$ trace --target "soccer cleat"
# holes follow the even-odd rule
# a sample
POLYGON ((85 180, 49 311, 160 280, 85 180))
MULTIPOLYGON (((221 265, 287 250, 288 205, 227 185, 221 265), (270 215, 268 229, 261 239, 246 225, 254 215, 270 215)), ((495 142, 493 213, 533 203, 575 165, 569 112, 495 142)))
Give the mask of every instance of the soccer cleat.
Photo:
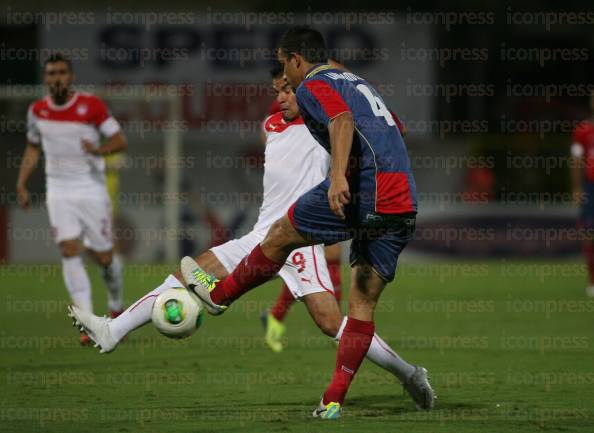
POLYGON ((98 347, 101 353, 108 353, 113 351, 117 347, 118 343, 111 335, 110 330, 108 325, 111 320, 109 318, 96 316, 73 305, 68 307, 69 313, 68 315, 73 319, 73 326, 79 327, 79 329, 87 334, 94 344, 94 347, 98 347))
POLYGON ((403 386, 415 403, 418 409, 427 410, 432 409, 436 398, 434 391, 429 382, 427 371, 424 367, 419 366, 415 366, 415 371, 411 377, 403 384, 403 386))
POLYGON ((207 311, 212 315, 219 315, 225 312, 228 307, 224 305, 219 305, 213 302, 209 293, 216 287, 216 284, 219 280, 212 275, 202 270, 193 258, 186 256, 181 261, 181 271, 184 278, 188 285, 188 288, 194 292, 200 299, 203 303, 207 311))
POLYGON ((265 330, 265 341, 272 351, 278 353, 283 350, 283 345, 281 340, 284 335, 286 331, 286 326, 276 319, 271 313, 265 311, 261 314, 260 318, 265 330))
POLYGON ((593 285, 586 288, 586 295, 589 297, 594 297, 594 285, 593 285))
POLYGON ((340 418, 342 410, 341 408, 341 404, 337 402, 330 402, 324 406, 323 401, 323 397, 318 407, 313 411, 312 416, 317 418, 326 419, 336 419, 340 418))

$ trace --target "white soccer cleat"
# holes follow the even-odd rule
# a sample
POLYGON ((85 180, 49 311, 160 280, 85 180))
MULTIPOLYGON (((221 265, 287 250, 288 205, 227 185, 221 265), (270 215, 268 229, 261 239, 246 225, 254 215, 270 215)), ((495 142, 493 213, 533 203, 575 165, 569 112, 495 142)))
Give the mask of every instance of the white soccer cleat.
POLYGON ((341 404, 337 402, 331 402, 325 405, 323 403, 323 397, 318 407, 313 411, 312 416, 316 418, 326 419, 330 420, 331 419, 336 419, 340 418, 342 411, 341 404))
POLYGON ((415 403, 418 409, 429 410, 433 408, 436 395, 429 382, 427 371, 424 367, 419 366, 415 366, 415 371, 411 377, 403 384, 403 386, 415 403))
POLYGON ((216 287, 216 284, 219 280, 212 275, 202 270, 195 260, 187 255, 181 261, 181 271, 189 289, 193 291, 200 299, 203 303, 207 311, 212 315, 219 315, 225 312, 228 307, 224 305, 219 305, 213 302, 209 293, 216 287))
POLYGON ((585 292, 588 297, 594 297, 594 285, 587 287, 585 292))
POLYGON ((109 327, 110 318, 96 316, 91 313, 81 309, 73 305, 68 307, 69 315, 73 320, 73 325, 84 331, 95 344, 94 346, 99 348, 101 353, 108 353, 113 351, 117 347, 118 343, 112 336, 109 327))

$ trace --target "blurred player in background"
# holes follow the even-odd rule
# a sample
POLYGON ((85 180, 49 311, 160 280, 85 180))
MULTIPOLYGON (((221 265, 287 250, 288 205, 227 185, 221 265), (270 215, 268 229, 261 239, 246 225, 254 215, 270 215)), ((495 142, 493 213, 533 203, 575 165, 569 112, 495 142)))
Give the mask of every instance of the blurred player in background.
MULTIPOLYGON (((272 224, 283 215, 300 194, 310 189, 326 177, 329 167, 329 155, 314 139, 306 128, 300 115, 294 92, 283 76, 281 67, 277 67, 271 74, 281 111, 268 117, 264 123, 266 143, 263 186, 264 192, 258 219, 252 231, 244 236, 214 247, 197 257, 198 264, 219 278, 225 278, 264 237, 272 224)), ((297 249, 289 254, 285 263, 277 273, 284 281, 292 297, 303 301, 311 317, 322 332, 339 342, 346 322, 335 298, 324 255, 324 246, 319 244, 297 249)), ((71 315, 79 326, 83 327, 104 353, 113 351, 125 335, 150 321, 154 301, 159 294, 172 287, 183 287, 179 270, 176 275, 171 275, 158 287, 133 304, 118 317, 113 320, 96 316, 75 307, 71 307, 71 315)), ((431 387, 426 380, 420 382, 415 374, 417 368, 403 360, 375 333, 367 352, 367 358, 397 378, 403 385, 418 406, 426 409, 430 408, 433 398, 431 387)))
MULTIPOLYGON (((94 95, 76 91, 72 87, 74 76, 71 63, 65 56, 57 54, 47 59, 44 66, 44 82, 49 92, 47 96, 34 102, 30 107, 27 116, 27 143, 17 182, 18 202, 23 209, 29 209, 31 202, 26 183, 37 165, 42 151, 45 155, 45 164, 47 195, 47 207, 54 239, 60 249, 64 282, 74 304, 86 311, 92 312, 91 284, 81 256, 85 248, 102 268, 102 275, 107 287, 108 308, 114 317, 123 309, 122 265, 113 253, 112 230, 112 209, 106 186, 104 156, 123 151, 127 148, 127 142, 118 122, 111 116, 104 102, 94 95), (100 143, 103 136, 106 140, 100 143)), ((87 335, 81 335, 81 344, 89 341, 87 335)))
MULTIPOLYGON (((594 228, 594 118, 580 122, 573 131, 571 149, 571 154, 574 159, 571 169, 573 193, 575 203, 580 205, 580 216, 578 224, 581 228, 589 230, 594 228)), ((586 294, 591 297, 594 297, 594 240, 590 236, 583 244, 583 251, 586 261, 589 278, 589 284, 586 290, 586 294)), ((594 93, 590 100, 590 108, 594 116, 594 93)))

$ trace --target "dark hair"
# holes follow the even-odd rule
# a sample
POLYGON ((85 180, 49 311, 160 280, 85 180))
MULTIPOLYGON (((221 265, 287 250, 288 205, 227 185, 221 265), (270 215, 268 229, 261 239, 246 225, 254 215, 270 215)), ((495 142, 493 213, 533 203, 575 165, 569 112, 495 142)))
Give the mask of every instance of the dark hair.
POLYGON ((297 53, 310 63, 324 63, 328 61, 328 55, 325 41, 321 33, 306 26, 294 26, 284 33, 279 42, 278 47, 285 55, 289 56, 293 53, 297 53))
POLYGON ((282 65, 280 63, 276 62, 269 71, 270 73, 271 78, 276 79, 281 77, 284 73, 284 69, 282 65))
POLYGON ((44 68, 50 63, 62 62, 66 63, 70 71, 72 71, 72 64, 70 60, 67 56, 63 54, 58 52, 58 53, 51 54, 45 61, 44 64, 44 68))

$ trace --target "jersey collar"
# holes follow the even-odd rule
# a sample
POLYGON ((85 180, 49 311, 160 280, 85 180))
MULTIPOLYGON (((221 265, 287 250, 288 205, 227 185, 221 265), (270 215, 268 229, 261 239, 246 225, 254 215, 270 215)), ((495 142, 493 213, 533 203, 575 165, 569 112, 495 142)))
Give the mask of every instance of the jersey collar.
POLYGON ((307 79, 325 70, 332 69, 334 69, 330 65, 323 63, 325 64, 318 64, 314 66, 306 73, 305 78, 306 79, 307 79))
POLYGON ((61 111, 65 110, 69 108, 75 103, 79 96, 79 92, 75 90, 71 97, 65 104, 61 105, 56 105, 50 95, 46 95, 46 99, 48 102, 48 106, 53 110, 57 111, 61 111))

